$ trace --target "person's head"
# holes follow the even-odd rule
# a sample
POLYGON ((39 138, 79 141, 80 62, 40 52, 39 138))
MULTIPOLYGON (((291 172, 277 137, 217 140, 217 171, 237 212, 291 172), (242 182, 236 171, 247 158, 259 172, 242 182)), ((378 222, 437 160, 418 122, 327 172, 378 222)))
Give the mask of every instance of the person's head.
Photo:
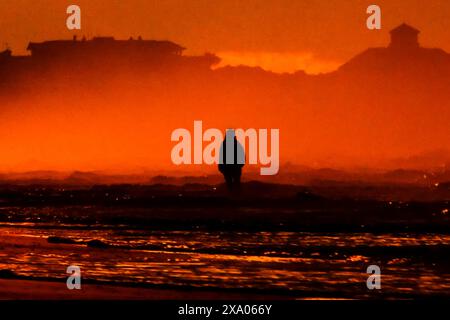
POLYGON ((225 139, 229 139, 232 140, 236 139, 235 132, 235 130, 233 129, 226 129, 225 138, 225 139))

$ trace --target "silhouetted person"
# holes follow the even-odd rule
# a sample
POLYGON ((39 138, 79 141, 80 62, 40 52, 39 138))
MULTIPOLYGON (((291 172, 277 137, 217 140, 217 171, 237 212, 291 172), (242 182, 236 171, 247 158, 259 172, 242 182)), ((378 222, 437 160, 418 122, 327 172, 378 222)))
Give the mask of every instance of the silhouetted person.
POLYGON ((225 138, 221 145, 219 159, 219 170, 224 176, 227 187, 230 191, 234 191, 239 190, 242 171, 242 167, 244 166, 245 162, 245 158, 244 149, 240 143, 236 139, 234 130, 228 129, 226 132, 225 138))

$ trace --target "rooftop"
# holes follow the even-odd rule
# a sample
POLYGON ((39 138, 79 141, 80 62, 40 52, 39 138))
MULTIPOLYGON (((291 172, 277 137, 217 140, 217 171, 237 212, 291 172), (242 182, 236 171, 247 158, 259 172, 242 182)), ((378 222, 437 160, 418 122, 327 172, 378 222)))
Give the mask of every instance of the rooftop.
POLYGON ((405 23, 402 23, 402 24, 391 30, 390 33, 408 33, 419 34, 420 32, 421 31, 405 23))
POLYGON ((112 37, 95 37, 89 40, 85 39, 77 40, 75 36, 73 40, 56 40, 41 42, 30 42, 27 48, 30 51, 42 49, 48 49, 52 50, 56 49, 77 48, 130 48, 153 49, 161 49, 174 52, 180 52, 186 49, 185 48, 171 41, 149 40, 144 40, 140 37, 136 39, 131 38, 127 40, 117 40, 112 37))

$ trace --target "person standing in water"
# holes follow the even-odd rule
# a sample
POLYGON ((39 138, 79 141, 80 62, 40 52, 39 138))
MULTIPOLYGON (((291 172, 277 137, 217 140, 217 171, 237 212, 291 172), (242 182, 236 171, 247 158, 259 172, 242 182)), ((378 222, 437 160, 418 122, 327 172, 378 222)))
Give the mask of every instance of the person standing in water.
POLYGON ((227 129, 224 141, 223 141, 220 149, 219 162, 218 166, 219 170, 224 176, 227 187, 229 191, 234 191, 239 190, 242 171, 242 169, 245 164, 245 155, 243 146, 238 142, 236 138, 234 129, 227 129))

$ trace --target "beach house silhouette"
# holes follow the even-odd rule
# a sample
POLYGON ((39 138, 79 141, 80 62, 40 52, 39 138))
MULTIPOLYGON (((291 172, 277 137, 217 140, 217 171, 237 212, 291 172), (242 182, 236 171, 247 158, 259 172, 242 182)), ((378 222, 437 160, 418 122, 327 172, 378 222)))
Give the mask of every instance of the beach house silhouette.
POLYGON ((163 69, 167 67, 189 67, 194 69, 209 70, 211 66, 220 62, 219 58, 213 54, 208 53, 196 56, 182 55, 185 48, 171 41, 151 40, 145 40, 140 37, 136 39, 118 40, 112 37, 96 37, 89 39, 83 37, 80 41, 75 37, 71 40, 54 40, 37 43, 31 41, 26 49, 32 54, 28 55, 16 56, 8 49, 0 53, 0 75, 7 73, 13 74, 17 72, 45 71, 55 67, 62 71, 66 64, 68 72, 75 65, 80 69, 85 68, 87 72, 103 67, 109 69, 127 66, 135 70, 142 70, 163 69))
POLYGON ((409 25, 404 23, 390 31, 391 41, 389 47, 394 48, 403 48, 401 49, 410 48, 415 48, 419 47, 418 34, 419 36, 420 31, 409 25))
POLYGON ((404 22, 390 31, 390 43, 385 47, 375 47, 369 48, 360 53, 348 61, 339 68, 338 72, 351 72, 355 74, 366 75, 372 75, 376 73, 390 74, 394 73, 399 74, 409 73, 408 78, 419 76, 423 73, 437 74, 438 75, 446 72, 450 72, 450 55, 442 49, 425 47, 419 43, 419 30, 405 23, 404 22))

